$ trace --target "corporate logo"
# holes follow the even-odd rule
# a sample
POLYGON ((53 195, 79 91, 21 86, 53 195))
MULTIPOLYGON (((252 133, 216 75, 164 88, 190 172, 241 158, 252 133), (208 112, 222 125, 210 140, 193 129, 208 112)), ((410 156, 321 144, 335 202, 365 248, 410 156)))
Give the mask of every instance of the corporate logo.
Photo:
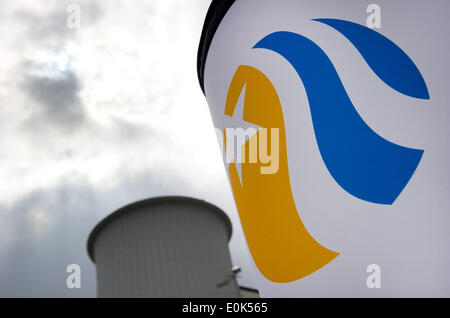
MULTIPOLYGON (((237 70, 231 82, 225 106, 225 116, 236 117, 236 106, 243 95, 243 111, 240 120, 265 128, 277 129, 278 134, 279 170, 272 174, 261 174, 263 162, 241 165, 238 172, 237 164, 233 162, 228 165, 229 176, 240 217, 250 251, 257 267, 266 278, 274 282, 285 283, 301 279, 323 267, 339 255, 318 243, 308 232, 300 218, 294 201, 290 184, 283 113, 279 97, 271 81, 259 69, 242 64, 237 70)), ((270 34, 258 42, 252 49, 266 49, 278 54, 288 61, 302 81, 308 98, 316 141, 324 164, 332 177, 340 187, 354 197, 371 203, 387 205, 393 204, 410 180, 419 164, 424 150, 407 148, 389 141, 372 130, 359 115, 348 95, 333 64, 323 50, 311 40, 297 33, 282 31, 270 34)), ((314 19, 318 23, 323 23, 343 35, 359 52, 373 72, 390 88, 410 98, 430 99, 425 81, 414 63, 402 49, 381 34, 364 26, 349 21, 334 19, 314 19)), ((259 129, 243 147, 248 151, 252 139, 267 138, 267 132, 259 129)), ((273 138, 267 142, 274 142, 273 138)))

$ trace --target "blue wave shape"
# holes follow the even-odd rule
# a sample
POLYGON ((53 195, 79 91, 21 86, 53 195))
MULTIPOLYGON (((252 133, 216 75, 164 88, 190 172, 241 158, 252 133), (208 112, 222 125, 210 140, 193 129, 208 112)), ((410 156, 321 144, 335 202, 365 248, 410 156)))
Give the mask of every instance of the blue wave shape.
POLYGON ((327 25, 335 29, 348 39, 356 48, 370 67, 380 79, 393 89, 408 96, 421 99, 429 99, 429 93, 425 81, 417 67, 405 52, 390 40, 379 33, 365 26, 355 23, 343 20, 335 19, 312 19, 327 25))
POLYGON ((268 35, 256 44, 254 48, 266 49, 274 51, 284 57, 294 68, 303 82, 308 97, 316 139, 324 162, 328 170, 336 182, 345 190, 355 197, 371 202, 381 204, 392 204, 409 181, 418 165, 423 154, 423 150, 416 150, 397 145, 384 139, 373 131, 358 114, 349 97, 331 61, 319 46, 307 38, 293 32, 278 32, 268 35))

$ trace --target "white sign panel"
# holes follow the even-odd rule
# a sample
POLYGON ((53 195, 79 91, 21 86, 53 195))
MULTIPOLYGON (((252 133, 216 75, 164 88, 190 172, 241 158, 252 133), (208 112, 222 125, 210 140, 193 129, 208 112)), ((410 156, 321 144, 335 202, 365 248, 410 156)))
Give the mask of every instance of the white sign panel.
POLYGON ((330 0, 237 0, 231 6, 218 26, 206 56, 203 78, 205 94, 224 150, 224 160, 250 253, 258 276, 258 287, 263 297, 385 297, 450 296, 450 103, 450 39, 450 0, 380 0, 376 2, 353 0, 340 1, 330 0))

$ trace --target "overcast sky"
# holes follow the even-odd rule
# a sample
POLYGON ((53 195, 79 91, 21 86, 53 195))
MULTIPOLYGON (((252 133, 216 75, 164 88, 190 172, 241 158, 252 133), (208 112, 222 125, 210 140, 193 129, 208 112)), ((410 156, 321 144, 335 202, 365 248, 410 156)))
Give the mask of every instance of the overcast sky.
POLYGON ((0 297, 25 297, 95 297, 95 267, 87 257, 86 242, 89 232, 97 222, 117 208, 137 200, 160 195, 185 195, 204 199, 224 209, 232 218, 234 230, 231 246, 233 262, 242 267, 241 284, 252 287, 254 280, 237 215, 206 102, 198 83, 196 72, 197 48, 203 22, 210 0, 92 1, 67 2, 59 0, 19 1, 2 1, 0 8, 0 31, 2 38, 0 59, 0 297), (82 289, 70 290, 65 286, 67 264, 80 264, 82 271, 82 289), (73 2, 81 8, 80 28, 69 28, 67 8, 73 2))

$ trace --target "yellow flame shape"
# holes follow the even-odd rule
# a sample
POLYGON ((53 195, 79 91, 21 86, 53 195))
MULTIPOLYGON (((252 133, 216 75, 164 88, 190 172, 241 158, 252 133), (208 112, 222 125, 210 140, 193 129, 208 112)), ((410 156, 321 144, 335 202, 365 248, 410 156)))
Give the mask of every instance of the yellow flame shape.
MULTIPOLYGON (((242 185, 234 162, 228 168, 230 180, 241 221, 248 245, 254 261, 260 272, 270 281, 280 283, 291 282, 302 278, 318 270, 333 260, 339 254, 324 247, 309 234, 298 214, 293 197, 289 177, 286 140, 282 108, 277 92, 268 78, 261 72, 253 67, 241 65, 237 70, 230 85, 225 108, 225 115, 232 116, 241 92, 246 84, 243 116, 245 121, 266 128, 268 132, 264 139, 271 143, 270 132, 272 128, 279 128, 279 171, 274 174, 262 174, 261 169, 264 165, 259 159, 257 163, 242 163, 242 185)), ((242 146, 248 155, 250 139, 242 146)), ((250 138, 261 138, 261 130, 250 138)))

